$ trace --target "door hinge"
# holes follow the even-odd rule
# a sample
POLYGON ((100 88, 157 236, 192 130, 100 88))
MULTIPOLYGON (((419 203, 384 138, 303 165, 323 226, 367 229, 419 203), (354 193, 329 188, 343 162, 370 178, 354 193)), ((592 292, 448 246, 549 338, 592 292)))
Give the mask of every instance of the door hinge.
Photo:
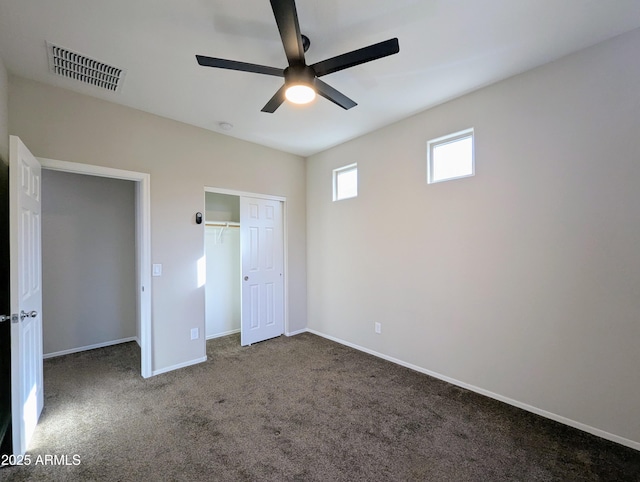
POLYGON ((19 318, 18 314, 13 314, 9 315, 0 315, 0 322, 9 321, 9 320, 14 323, 18 323, 20 321, 19 318))

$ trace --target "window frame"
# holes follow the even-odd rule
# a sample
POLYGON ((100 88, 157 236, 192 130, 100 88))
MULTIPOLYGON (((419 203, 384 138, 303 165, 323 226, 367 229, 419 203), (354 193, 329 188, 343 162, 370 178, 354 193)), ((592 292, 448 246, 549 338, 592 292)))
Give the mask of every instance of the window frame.
POLYGON ((339 168, 333 169, 332 179, 333 191, 333 202, 356 198, 358 195, 358 167, 356 162, 339 168), (356 191, 354 195, 345 197, 338 197, 338 179, 341 174, 351 171, 355 171, 356 175, 356 191))
POLYGON ((474 127, 443 136, 427 141, 427 183, 431 184, 466 178, 475 176, 475 138, 474 127), (467 138, 471 138, 471 173, 457 176, 434 180, 433 150, 440 146, 456 142, 467 138))

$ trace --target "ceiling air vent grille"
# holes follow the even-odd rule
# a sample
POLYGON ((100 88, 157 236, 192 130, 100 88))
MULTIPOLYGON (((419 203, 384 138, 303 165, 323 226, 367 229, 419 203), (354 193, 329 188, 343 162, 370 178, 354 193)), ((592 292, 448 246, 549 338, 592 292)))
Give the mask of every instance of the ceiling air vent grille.
POLYGON ((117 68, 62 47, 57 46, 47 42, 50 71, 58 75, 77 80, 81 82, 114 92, 119 92, 125 72, 123 69, 117 68))

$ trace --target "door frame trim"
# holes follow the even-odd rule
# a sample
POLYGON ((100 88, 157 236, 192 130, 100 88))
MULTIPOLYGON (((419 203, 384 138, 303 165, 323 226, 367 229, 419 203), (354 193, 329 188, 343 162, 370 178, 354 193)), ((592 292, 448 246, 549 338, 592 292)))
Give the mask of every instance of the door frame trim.
MULTIPOLYGON (((261 199, 278 201, 282 202, 282 211, 283 247, 283 258, 284 284, 283 288, 284 294, 283 306, 284 314, 284 334, 290 337, 289 328, 289 312, 288 308, 289 290, 289 286, 288 282, 289 278, 288 263, 288 235, 287 212, 288 206, 286 197, 228 189, 224 188, 210 187, 205 186, 203 191, 213 193, 229 195, 241 197, 251 197, 261 199)), ((204 236, 203 241, 204 244, 204 236)))
POLYGON ((142 377, 147 378, 153 376, 151 297, 151 239, 150 190, 150 174, 86 164, 43 158, 37 158, 43 169, 109 178, 135 181, 135 187, 136 277, 138 288, 136 299, 137 309, 137 322, 140 326, 141 372, 142 377))

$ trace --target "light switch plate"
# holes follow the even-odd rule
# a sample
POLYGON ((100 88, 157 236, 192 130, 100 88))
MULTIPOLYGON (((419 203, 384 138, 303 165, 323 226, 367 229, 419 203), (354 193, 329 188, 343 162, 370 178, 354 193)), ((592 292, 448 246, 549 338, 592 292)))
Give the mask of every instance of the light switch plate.
POLYGON ((153 264, 152 269, 152 276, 161 276, 162 274, 162 264, 153 264))

